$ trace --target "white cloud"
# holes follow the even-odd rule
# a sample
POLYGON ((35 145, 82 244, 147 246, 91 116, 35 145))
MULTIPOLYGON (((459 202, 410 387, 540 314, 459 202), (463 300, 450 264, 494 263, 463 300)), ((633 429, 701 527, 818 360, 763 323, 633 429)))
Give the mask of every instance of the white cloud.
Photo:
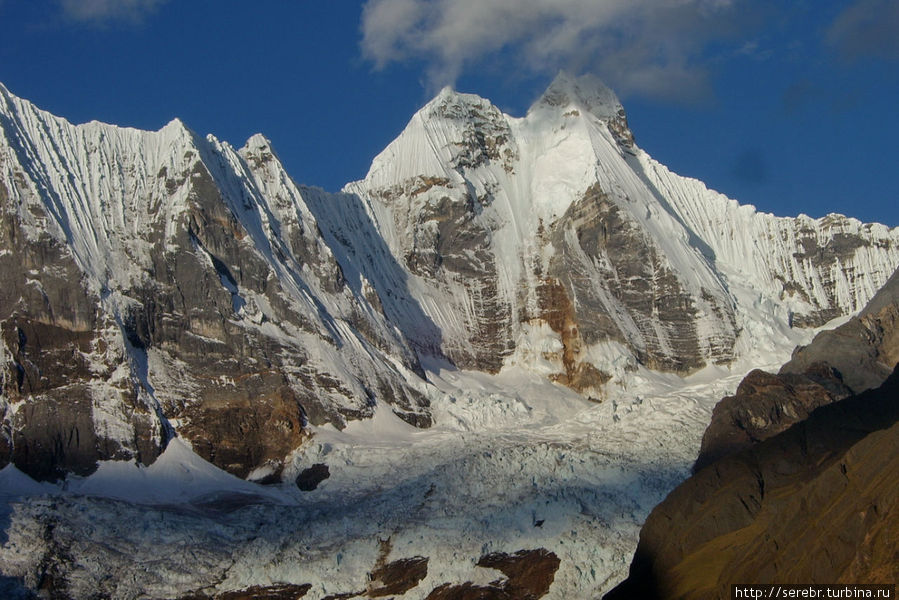
POLYGON ((60 0, 61 7, 66 16, 77 21, 102 23, 117 20, 137 21, 155 10, 167 0, 60 0))
POLYGON ((362 54, 379 69, 395 62, 424 60, 432 89, 454 82, 468 67, 497 60, 509 68, 530 73, 552 73, 560 68, 597 73, 623 94, 640 94, 691 101, 707 96, 709 87, 706 70, 699 58, 709 42, 733 32, 736 17, 734 5, 739 0, 368 0, 362 15, 362 54))
POLYGON ((851 61, 869 58, 892 60, 899 60, 899 3, 894 0, 855 0, 837 16, 826 33, 826 41, 840 52, 843 57, 851 61))

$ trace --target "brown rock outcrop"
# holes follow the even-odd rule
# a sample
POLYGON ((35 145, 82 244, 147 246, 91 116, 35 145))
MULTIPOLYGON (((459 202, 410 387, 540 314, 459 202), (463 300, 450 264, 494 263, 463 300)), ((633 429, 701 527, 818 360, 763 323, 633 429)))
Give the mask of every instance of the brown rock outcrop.
POLYGON ((397 595, 401 595, 414 588, 427 576, 429 559, 425 557, 418 556, 398 560, 378 566, 370 573, 370 582, 366 597, 375 598, 397 595))
POLYGON ((312 491, 316 489, 321 482, 330 477, 330 471, 328 465, 319 463, 307 468, 300 472, 296 478, 295 482, 298 488, 302 491, 312 491))
POLYGON ((750 446, 785 430, 795 423, 805 419, 814 409, 850 395, 852 391, 843 384, 838 372, 823 365, 819 365, 818 376, 791 374, 774 375, 758 370, 751 371, 741 382, 735 395, 724 398, 715 406, 710 424, 704 433, 699 455, 693 468, 694 472, 722 457, 750 446))
POLYGON ((487 585, 477 585, 469 582, 462 584, 445 584, 436 588, 427 596, 427 600, 537 600, 547 594, 560 564, 559 558, 552 552, 542 548, 534 550, 523 550, 510 554, 500 552, 488 554, 479 559, 477 566, 500 570, 507 578, 487 585))

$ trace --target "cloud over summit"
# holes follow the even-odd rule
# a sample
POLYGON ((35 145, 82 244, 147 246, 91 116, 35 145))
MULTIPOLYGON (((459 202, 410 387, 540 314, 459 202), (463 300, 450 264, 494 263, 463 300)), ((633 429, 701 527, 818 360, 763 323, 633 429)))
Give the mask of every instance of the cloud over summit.
POLYGON ((843 57, 851 61, 874 58, 888 60, 899 60, 899 3, 894 0, 855 0, 838 15, 827 32, 826 41, 840 52, 843 57))
POLYGON ((735 0, 490 0, 369 0, 364 8, 362 22, 362 54, 379 69, 396 62, 424 61, 431 88, 453 83, 467 69, 494 61, 525 74, 550 74, 561 68, 597 73, 620 92, 692 102, 707 96, 709 81, 701 56, 709 43, 732 34, 735 0))
POLYGON ((139 20, 155 10, 168 0, 60 0, 60 5, 65 15, 73 20, 85 22, 106 22, 114 20, 129 20, 134 21, 139 20))

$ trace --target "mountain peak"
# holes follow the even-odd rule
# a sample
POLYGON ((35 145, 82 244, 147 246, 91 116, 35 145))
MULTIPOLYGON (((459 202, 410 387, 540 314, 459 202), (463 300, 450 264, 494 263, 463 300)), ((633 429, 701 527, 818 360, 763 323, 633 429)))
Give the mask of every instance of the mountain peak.
POLYGON ((467 119, 473 106, 492 106, 489 100, 475 94, 459 92, 451 86, 446 86, 420 111, 424 114, 446 118, 467 119))
POLYGON ((190 130, 181 118, 175 117, 170 120, 167 124, 162 127, 160 131, 172 130, 190 132, 190 130))
POLYGON ((12 110, 12 103, 16 101, 23 101, 16 96, 0 81, 0 109, 7 111, 12 110))
POLYGON ((246 142, 243 149, 250 151, 265 151, 272 152, 272 143, 267 137, 260 133, 255 133, 246 142))
POLYGON ((460 94, 453 86, 449 85, 444 85, 436 96, 436 98, 443 98, 452 97, 456 95, 460 94))
POLYGON ((562 108, 574 104, 579 105, 600 119, 612 119, 623 115, 623 108, 616 94, 598 78, 589 74, 576 77, 565 71, 560 71, 540 98, 531 108, 529 112, 536 109, 549 107, 562 108))

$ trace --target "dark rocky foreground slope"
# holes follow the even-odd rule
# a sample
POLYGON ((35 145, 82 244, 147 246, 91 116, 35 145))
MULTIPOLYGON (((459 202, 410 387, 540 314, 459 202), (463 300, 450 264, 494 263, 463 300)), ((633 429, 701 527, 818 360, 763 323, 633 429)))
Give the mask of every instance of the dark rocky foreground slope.
POLYGON ((899 276, 897 272, 856 318, 833 330, 820 333, 807 347, 799 348, 777 375, 755 370, 744 379, 734 396, 723 399, 715 410, 691 478, 675 490, 652 513, 644 525, 628 578, 605 598, 729 598, 731 583, 894 583, 899 577, 899 374, 897 350, 899 303, 899 276))
POLYGON ((628 579, 604 597, 608 600, 623 598, 730 598, 730 585, 740 583, 892 583, 899 579, 899 369, 880 387, 814 410, 806 420, 765 441, 710 464, 677 488, 651 514, 644 526, 628 579))

